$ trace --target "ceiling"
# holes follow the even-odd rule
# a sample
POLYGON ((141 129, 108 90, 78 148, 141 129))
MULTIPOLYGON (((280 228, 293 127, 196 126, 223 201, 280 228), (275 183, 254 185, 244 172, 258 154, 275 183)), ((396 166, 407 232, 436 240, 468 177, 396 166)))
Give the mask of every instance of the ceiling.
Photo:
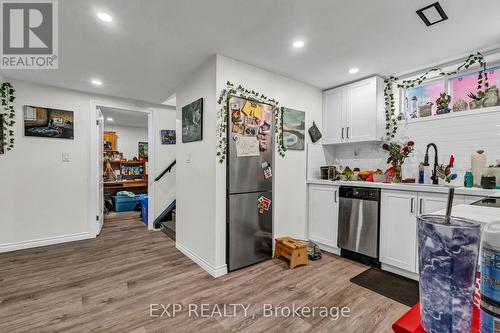
POLYGON ((84 91, 160 103, 174 94, 177 85, 198 66, 214 54, 220 54, 279 73, 324 89, 375 74, 386 75, 419 68, 463 56, 472 51, 500 46, 500 0, 440 0, 449 20, 427 28, 414 11, 435 1, 433 0, 316 0, 312 1, 296 0, 147 0, 74 0, 59 2, 59 70, 2 70, 4 76, 84 91), (113 22, 105 23, 97 20, 96 15, 100 10, 112 14, 113 22), (298 39, 304 40, 306 46, 295 50, 291 44, 298 39), (99 88, 89 84, 92 78, 100 78, 104 83, 99 88), (353 76, 347 72, 350 67, 359 67, 359 72, 353 76))
POLYGON ((100 107, 104 117, 104 122, 106 126, 123 126, 144 128, 148 128, 148 117, 146 113, 135 111, 130 111, 126 110, 107 107, 100 107))

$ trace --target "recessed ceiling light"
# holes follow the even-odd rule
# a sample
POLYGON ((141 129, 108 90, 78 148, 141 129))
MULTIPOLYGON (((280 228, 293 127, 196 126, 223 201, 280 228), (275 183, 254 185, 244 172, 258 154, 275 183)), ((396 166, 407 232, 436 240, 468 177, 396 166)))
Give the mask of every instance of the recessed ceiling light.
POLYGON ((448 19, 448 17, 439 3, 440 2, 436 2, 432 4, 416 11, 418 15, 424 22, 427 26, 430 26, 448 19))
POLYGON ((359 72, 359 68, 353 67, 355 68, 350 68, 349 71, 350 74, 355 74, 359 72))
POLYGON ((110 117, 109 116, 106 120, 110 122, 114 121, 112 120, 114 119, 110 117))
POLYGON ((305 45, 304 41, 296 41, 293 43, 293 47, 297 48, 301 48, 305 45))
POLYGON ((110 22, 112 21, 112 17, 108 14, 103 12, 99 12, 98 14, 97 12, 97 16, 101 21, 106 22, 110 22))
POLYGON ((98 86, 102 86, 103 82, 100 80, 96 79, 92 79, 91 82, 92 84, 98 86))

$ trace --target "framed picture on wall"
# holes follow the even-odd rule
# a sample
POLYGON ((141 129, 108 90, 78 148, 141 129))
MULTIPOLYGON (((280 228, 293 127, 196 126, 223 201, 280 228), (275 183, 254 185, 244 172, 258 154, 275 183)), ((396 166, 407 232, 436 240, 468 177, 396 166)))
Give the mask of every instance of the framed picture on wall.
POLYGON ((24 135, 31 137, 59 138, 60 139, 74 139, 74 112, 70 111, 25 105, 23 114, 24 124, 24 135))
POLYGON ((284 108, 283 113, 283 129, 282 133, 283 137, 283 142, 287 150, 304 150, 305 144, 305 112, 287 108, 284 108))
POLYGON ((176 130, 161 130, 160 132, 161 140, 161 144, 164 145, 169 145, 176 144, 176 130))
POLYGON ((147 160, 148 158, 148 142, 139 142, 138 145, 138 155, 139 159, 143 159, 147 160))
POLYGON ((182 108, 182 142, 185 143, 197 141, 202 141, 203 125, 203 98, 201 98, 183 107, 182 108))

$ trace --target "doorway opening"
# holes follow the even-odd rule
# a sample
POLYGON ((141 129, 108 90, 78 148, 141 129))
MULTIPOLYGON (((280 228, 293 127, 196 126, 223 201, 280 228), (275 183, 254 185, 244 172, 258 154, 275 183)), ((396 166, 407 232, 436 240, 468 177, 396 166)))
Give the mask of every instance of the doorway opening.
POLYGON ((106 107, 99 107, 102 113, 104 126, 103 131, 103 170, 104 192, 104 220, 111 218, 117 219, 124 218, 130 219, 139 218, 147 227, 148 177, 147 165, 148 161, 148 114, 141 112, 137 112, 106 107))
POLYGON ((152 134, 153 114, 149 111, 94 102, 93 106, 96 122, 96 129, 90 138, 95 138, 91 146, 91 157, 94 161, 95 174, 95 200, 90 201, 94 203, 97 214, 94 229, 97 236, 107 221, 127 220, 142 224, 145 229, 153 229, 152 223, 154 208, 154 182, 150 180, 153 170, 153 162, 154 142, 152 134))

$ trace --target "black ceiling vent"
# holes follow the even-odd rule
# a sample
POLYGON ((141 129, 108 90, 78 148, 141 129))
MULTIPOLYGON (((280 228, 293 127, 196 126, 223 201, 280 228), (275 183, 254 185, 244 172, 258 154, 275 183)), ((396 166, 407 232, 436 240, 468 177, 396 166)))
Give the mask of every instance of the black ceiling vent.
POLYGON ((439 3, 440 2, 436 2, 432 4, 416 11, 418 15, 424 22, 427 26, 430 26, 448 19, 448 17, 439 3))

